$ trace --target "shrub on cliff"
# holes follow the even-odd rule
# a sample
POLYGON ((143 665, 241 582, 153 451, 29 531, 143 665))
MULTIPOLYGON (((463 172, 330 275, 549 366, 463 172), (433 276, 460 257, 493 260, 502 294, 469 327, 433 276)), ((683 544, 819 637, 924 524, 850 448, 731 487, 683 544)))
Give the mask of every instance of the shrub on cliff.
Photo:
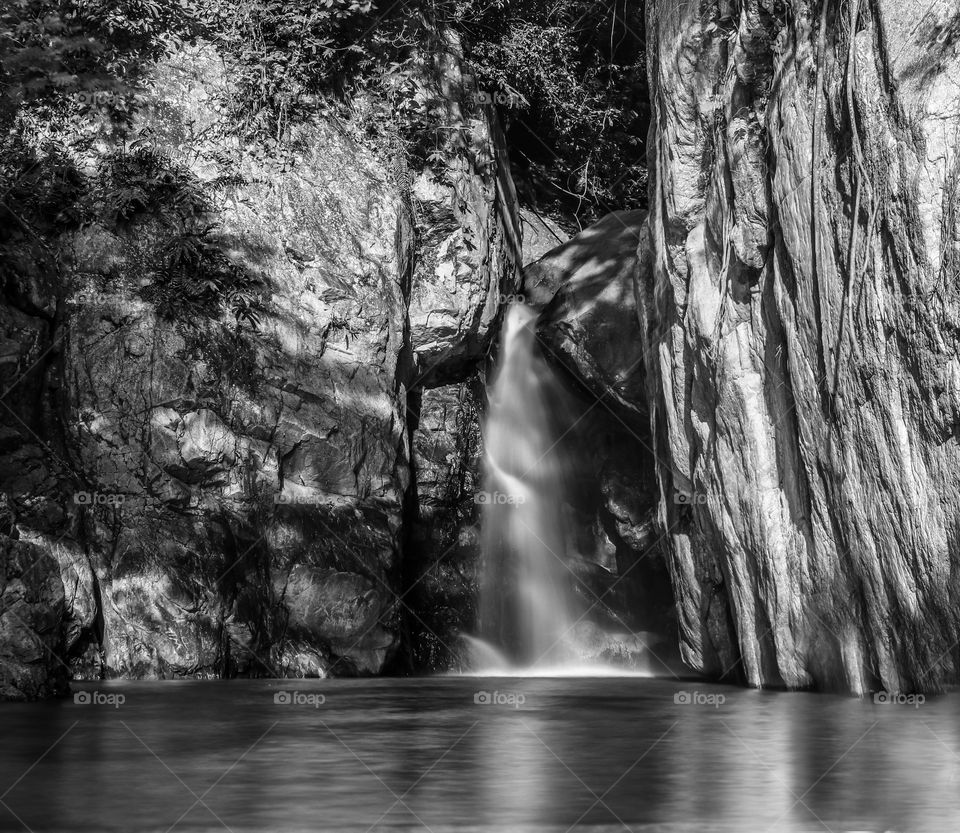
MULTIPOLYGON (((163 317, 189 323, 230 310, 239 324, 257 325, 258 280, 228 260, 217 241, 217 221, 211 186, 134 138, 128 132, 137 104, 136 83, 139 69, 197 34, 201 26, 184 4, 146 0, 75 2, 23 0, 0 13, 0 271, 7 297, 18 294, 18 285, 41 279, 50 295, 61 297, 70 290, 70 276, 60 272, 69 257, 58 248, 63 235, 94 224, 115 237, 121 248, 138 250, 134 259, 148 283, 142 291, 163 317), (103 138, 112 139, 119 150, 102 155, 94 172, 82 169, 92 147, 103 138)), ((99 275, 101 283, 119 276, 99 275)))
POLYGON ((469 59, 474 65, 480 87, 507 94, 505 114, 518 187, 532 199, 561 203, 567 210, 589 219, 619 208, 635 208, 646 204, 645 136, 648 122, 642 6, 561 0, 460 0, 455 10, 455 25, 462 31, 469 59))
POLYGON ((288 128, 338 101, 376 101, 379 108, 367 122, 373 138, 389 153, 396 144, 423 145, 420 93, 414 80, 413 55, 444 47, 428 38, 444 26, 461 34, 469 65, 482 91, 507 94, 502 109, 519 189, 529 202, 558 206, 565 213, 589 220, 614 208, 643 204, 645 177, 643 141, 646 129, 641 12, 582 0, 448 0, 391 5, 383 0, 179 0, 19 0, 0 11, 0 182, 6 231, 0 233, 0 260, 11 261, 13 249, 33 249, 35 258, 45 257, 41 241, 76 222, 88 183, 63 149, 42 148, 17 119, 26 110, 39 121, 82 119, 92 111, 106 116, 114 138, 124 138, 137 106, 136 89, 139 70, 163 54, 198 39, 210 41, 231 60, 232 95, 226 103, 235 134, 274 153, 288 135, 288 128))

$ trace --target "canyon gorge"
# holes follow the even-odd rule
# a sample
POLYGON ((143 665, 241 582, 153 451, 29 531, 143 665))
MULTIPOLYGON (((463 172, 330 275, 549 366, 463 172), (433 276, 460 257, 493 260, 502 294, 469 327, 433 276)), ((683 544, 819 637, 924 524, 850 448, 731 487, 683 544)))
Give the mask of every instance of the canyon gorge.
POLYGON ((27 115, 30 136, 70 146, 76 177, 99 171, 94 217, 54 236, 9 219, 24 256, 4 264, 0 339, 0 698, 31 699, 65 693, 71 680, 390 675, 458 671, 467 660, 462 635, 476 633, 481 580, 483 423, 502 325, 512 303, 535 313, 537 350, 566 388, 553 431, 570 469, 562 514, 573 543, 564 557, 572 592, 589 612, 577 634, 603 662, 630 663, 641 632, 659 661, 708 678, 751 686, 848 692, 936 692, 956 682, 960 652, 960 300, 960 13, 948 3, 911 0, 647 0, 645 36, 649 102, 645 207, 607 205, 587 227, 539 212, 519 183, 510 113, 479 91, 456 33, 435 26, 416 50, 407 81, 429 152, 415 157, 368 140, 383 103, 372 94, 292 126, 287 143, 246 144, 234 137, 222 102, 236 79, 231 57, 203 39, 176 45, 144 71, 127 134, 120 140, 97 119, 50 122, 43 113, 27 115), (184 297, 148 279, 145 264, 172 256, 158 195, 173 194, 194 234, 184 259, 220 258, 240 314, 203 308, 187 327, 168 314, 184 297), (160 157, 174 162, 179 178, 149 168, 160 157))

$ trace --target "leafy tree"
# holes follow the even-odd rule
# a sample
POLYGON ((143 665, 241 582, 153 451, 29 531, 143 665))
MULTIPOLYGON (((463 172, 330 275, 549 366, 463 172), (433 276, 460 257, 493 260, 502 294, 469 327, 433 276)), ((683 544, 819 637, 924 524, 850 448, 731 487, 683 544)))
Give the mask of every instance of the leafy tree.
POLYGON ((158 0, 18 0, 0 12, 0 284, 8 298, 19 295, 21 286, 53 278, 52 292, 60 297, 70 288, 60 270, 66 255, 57 248, 63 234, 94 224, 115 235, 121 248, 140 248, 134 259, 152 281, 143 292, 162 316, 187 323, 217 315, 225 306, 241 324, 258 324, 259 280, 226 258, 217 240, 218 227, 208 187, 156 150, 144 145, 104 156, 93 175, 79 172, 74 158, 90 144, 81 131, 61 130, 59 135, 74 136, 71 146, 36 139, 37 127, 69 127, 96 113, 105 115, 108 131, 124 139, 137 104, 136 85, 140 69, 203 31, 189 4, 158 0))
MULTIPOLYGON (((498 94, 494 102, 504 119, 518 187, 526 201, 587 222, 613 208, 643 205, 645 188, 644 143, 647 121, 641 10, 638 4, 619 5, 619 0, 418 0, 403 5, 381 0, 10 0, 0 11, 0 269, 7 275, 31 262, 56 270, 60 261, 50 242, 78 225, 111 187, 115 213, 109 215, 119 228, 139 211, 137 191, 144 188, 145 170, 102 168, 91 177, 75 169, 73 149, 38 142, 35 126, 103 115, 115 138, 125 138, 137 105, 136 89, 141 69, 185 43, 204 38, 232 58, 233 95, 227 103, 234 131, 249 143, 268 143, 272 152, 283 144, 291 126, 339 103, 367 102, 367 128, 390 155, 395 144, 430 146, 423 136, 428 127, 415 77, 415 56, 442 46, 428 40, 437 29, 449 27, 460 34, 478 93, 498 94)), ((153 170, 152 208, 180 241, 170 254, 169 287, 194 268, 211 293, 229 296, 242 280, 212 266, 214 231, 174 224, 160 206, 177 188, 163 188, 164 179, 177 182, 182 172, 153 170)), ((251 296, 243 289, 234 307, 246 321, 251 296)))
POLYGON ((648 119, 642 4, 575 0, 464 0, 455 13, 481 87, 503 94, 508 102, 504 110, 518 185, 531 201, 557 205, 562 211, 590 220, 615 208, 636 207, 645 204, 645 141, 648 119))

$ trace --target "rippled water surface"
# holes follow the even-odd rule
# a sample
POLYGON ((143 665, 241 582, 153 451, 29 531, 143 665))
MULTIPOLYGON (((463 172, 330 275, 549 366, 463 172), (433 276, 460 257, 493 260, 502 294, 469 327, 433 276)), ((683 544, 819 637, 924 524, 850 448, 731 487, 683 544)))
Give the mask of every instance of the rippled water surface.
POLYGON ((0 706, 0 829, 31 831, 346 831, 401 830, 450 831, 697 831, 927 831, 945 833, 960 830, 960 696, 933 697, 919 708, 823 695, 762 692, 653 679, 484 679, 451 677, 407 680, 264 681, 83 684, 81 691, 124 696, 122 705, 51 702, 0 706), (297 703, 274 702, 279 692, 296 693, 297 703), (675 703, 680 690, 702 703, 675 703))

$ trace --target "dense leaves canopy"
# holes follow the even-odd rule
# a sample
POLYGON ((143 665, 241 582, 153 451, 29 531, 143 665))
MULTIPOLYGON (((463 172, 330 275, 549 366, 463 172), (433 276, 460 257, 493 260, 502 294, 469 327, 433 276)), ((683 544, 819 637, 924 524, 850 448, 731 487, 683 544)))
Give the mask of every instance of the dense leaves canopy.
MULTIPOLYGON (((169 233, 157 253, 157 287, 193 277, 195 307, 212 310, 210 300, 233 298, 237 316, 255 319, 249 288, 214 253, 207 238, 215 230, 197 204, 205 204, 200 185, 171 162, 130 147, 93 173, 76 169, 76 148, 46 146, 37 139, 36 125, 82 121, 94 114, 119 138, 126 138, 137 105, 138 73, 165 53, 202 38, 233 58, 233 98, 225 103, 236 133, 249 141, 281 145, 291 126, 327 108, 363 97, 381 102, 380 127, 414 140, 419 127, 410 75, 414 57, 433 48, 424 34, 444 27, 459 34, 477 90, 501 112, 522 199, 562 217, 586 222, 612 209, 643 204, 645 188, 643 139, 647 123, 641 13, 627 4, 571 0, 420 0, 397 4, 381 0, 11 0, 0 10, 0 265, 6 273, 29 260, 58 262, 45 241, 96 218, 121 230, 142 217, 148 202, 169 233), (157 206, 164 196, 180 200, 161 211, 157 206)), ((78 144, 95 141, 87 130, 67 131, 78 144)))

